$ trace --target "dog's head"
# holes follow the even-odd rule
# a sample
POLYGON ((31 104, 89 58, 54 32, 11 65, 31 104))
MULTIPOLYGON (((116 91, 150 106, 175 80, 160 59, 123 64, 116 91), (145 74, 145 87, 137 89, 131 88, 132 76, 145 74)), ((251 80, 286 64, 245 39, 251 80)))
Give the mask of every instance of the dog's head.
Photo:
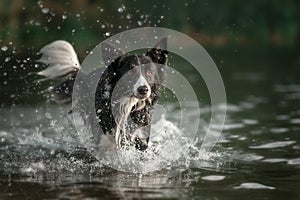
POLYGON ((111 105, 109 105, 115 120, 115 128, 113 129, 115 136, 117 145, 122 143, 124 138, 134 144, 138 149, 142 150, 146 148, 149 139, 150 125, 151 119, 149 110, 152 105, 156 102, 160 95, 161 89, 166 77, 166 66, 168 53, 167 48, 167 39, 163 38, 152 48, 147 50, 145 54, 140 55, 136 54, 131 55, 123 53, 124 52, 106 43, 102 44, 102 55, 105 62, 108 65, 100 80, 100 84, 102 88, 102 98, 105 98, 109 100, 111 105))

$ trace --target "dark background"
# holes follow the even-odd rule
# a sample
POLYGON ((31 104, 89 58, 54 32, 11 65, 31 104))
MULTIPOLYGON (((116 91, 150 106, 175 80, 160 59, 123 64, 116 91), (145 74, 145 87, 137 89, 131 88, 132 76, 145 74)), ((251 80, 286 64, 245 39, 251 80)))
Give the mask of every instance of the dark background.
POLYGON ((73 44, 81 62, 89 51, 106 38, 122 31, 143 26, 155 26, 173 29, 184 33, 196 40, 207 50, 217 64, 224 80, 229 102, 234 102, 239 100, 242 92, 232 92, 231 88, 244 90, 251 94, 252 90, 257 94, 265 94, 274 83, 298 83, 300 59, 299 47, 300 37, 300 1, 294 0, 261 0, 243 1, 233 0, 219 1, 215 0, 205 1, 200 0, 172 1, 163 0, 143 1, 139 0, 121 1, 71 0, 65 1, 1 0, 0 5, 0 102, 1 107, 22 104, 34 104, 41 103, 46 99, 37 92, 46 87, 47 83, 38 84, 34 82, 36 76, 27 76, 28 72, 37 71, 43 67, 35 63, 39 49, 44 45, 58 39, 66 40, 73 44), (262 80, 272 82, 265 87, 261 83, 259 88, 256 83, 262 80), (235 80, 240 81, 237 88, 235 80), (246 83, 240 80, 249 80, 246 83))

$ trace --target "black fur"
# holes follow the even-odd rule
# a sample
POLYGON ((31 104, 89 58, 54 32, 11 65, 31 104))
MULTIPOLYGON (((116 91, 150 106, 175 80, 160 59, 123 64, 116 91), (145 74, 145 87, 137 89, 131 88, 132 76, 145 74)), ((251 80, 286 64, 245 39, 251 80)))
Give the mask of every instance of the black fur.
MULTIPOLYGON (((167 39, 163 38, 151 49, 150 49, 143 55, 133 55, 125 54, 106 43, 102 44, 102 56, 107 66, 98 81, 95 95, 87 89, 89 83, 82 86, 82 98, 79 103, 82 104, 80 112, 84 118, 86 114, 86 122, 91 125, 93 132, 95 143, 100 143, 101 134, 106 134, 115 137, 118 125, 115 117, 124 117, 121 115, 114 115, 113 110, 117 110, 120 106, 120 100, 125 97, 131 98, 133 94, 126 92, 123 95, 123 87, 118 97, 118 93, 116 103, 112 103, 113 94, 117 84, 122 78, 126 74, 130 71, 135 71, 140 72, 139 75, 143 74, 144 77, 151 89, 151 94, 144 99, 136 96, 138 103, 131 108, 128 118, 126 118, 125 127, 120 130, 120 133, 123 137, 130 138, 138 131, 147 137, 141 139, 138 135, 131 139, 130 145, 134 145, 138 150, 146 150, 149 139, 151 126, 151 109, 160 97, 161 91, 166 78, 166 70, 165 65, 167 61, 168 50, 166 50, 167 46, 167 39), (144 74, 147 70, 152 73, 149 77, 144 74), (95 105, 88 105, 92 102, 91 98, 95 98, 95 105), (113 57, 117 59, 113 61, 108 60, 113 57)), ((53 91, 57 99, 64 103, 71 102, 74 83, 78 70, 74 70, 70 77, 65 77, 63 83, 55 87, 53 91)), ((92 75, 100 73, 96 72, 83 76, 83 82, 88 82, 92 75)), ((128 81, 129 82, 138 80, 133 73, 128 81)), ((56 46, 61 45, 58 43, 56 46)), ((47 46, 44 48, 47 50, 47 46)))
MULTIPOLYGON (((163 51, 155 49, 150 49, 146 55, 141 55, 137 56, 133 55, 123 55, 119 57, 107 67, 99 81, 96 92, 95 97, 96 101, 95 102, 96 114, 100 125, 105 134, 114 134, 116 123, 114 117, 112 113, 112 106, 119 106, 119 104, 111 105, 111 96, 116 84, 125 73, 132 69, 132 64, 137 64, 137 58, 143 62, 140 64, 148 64, 153 63, 162 64, 157 66, 157 70, 154 75, 155 81, 154 83, 150 84, 151 90, 150 98, 145 100, 145 107, 140 110, 134 111, 135 107, 133 107, 128 120, 126 129, 127 133, 125 134, 131 134, 138 129, 143 129, 143 131, 147 131, 148 135, 150 135, 151 113, 151 108, 157 101, 160 96, 161 90, 166 78, 166 70, 164 66, 167 60, 167 51, 163 51), (103 98, 106 93, 110 94, 109 98, 103 98), (103 86, 110 85, 108 90, 103 86), (160 56, 159 60, 156 56, 160 56)), ((136 138, 135 143, 136 148, 143 150, 147 148, 146 144, 141 144, 140 140, 136 138)), ((149 138, 146 138, 147 142, 149 141, 149 138)))

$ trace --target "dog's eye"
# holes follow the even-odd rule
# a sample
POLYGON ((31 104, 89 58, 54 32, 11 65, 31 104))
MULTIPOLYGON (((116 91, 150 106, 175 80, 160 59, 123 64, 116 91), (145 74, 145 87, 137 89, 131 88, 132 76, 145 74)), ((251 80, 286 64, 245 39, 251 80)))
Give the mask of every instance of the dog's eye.
POLYGON ((149 70, 146 72, 146 76, 149 77, 153 76, 153 71, 149 70))

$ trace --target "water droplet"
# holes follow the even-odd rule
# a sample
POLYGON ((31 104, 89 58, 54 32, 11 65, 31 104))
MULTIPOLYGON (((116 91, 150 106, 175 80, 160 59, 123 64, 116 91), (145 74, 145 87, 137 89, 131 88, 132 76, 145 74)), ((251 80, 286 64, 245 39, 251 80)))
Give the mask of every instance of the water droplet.
POLYGON ((105 35, 106 36, 108 37, 112 34, 110 32, 106 32, 105 35))
POLYGON ((7 51, 8 49, 8 47, 6 46, 2 46, 1 49, 3 51, 7 51))
POLYGON ((125 11, 125 6, 124 5, 120 5, 122 6, 118 8, 118 12, 122 13, 123 12, 125 11))
POLYGON ((51 114, 47 112, 46 114, 45 112, 45 117, 49 118, 47 119, 52 119, 52 118, 51 114))
POLYGON ((121 8, 118 8, 118 12, 122 13, 124 11, 123 8, 119 7, 121 8))
POLYGON ((137 22, 140 27, 142 24, 142 23, 143 22, 139 21, 137 22))
POLYGON ((131 14, 127 14, 126 17, 127 19, 131 19, 132 17, 132 15, 131 14))
POLYGON ((62 19, 66 19, 68 17, 66 15, 62 15, 62 19))
POLYGON ((47 14, 49 12, 49 8, 42 8, 41 12, 42 10, 42 13, 47 14))

